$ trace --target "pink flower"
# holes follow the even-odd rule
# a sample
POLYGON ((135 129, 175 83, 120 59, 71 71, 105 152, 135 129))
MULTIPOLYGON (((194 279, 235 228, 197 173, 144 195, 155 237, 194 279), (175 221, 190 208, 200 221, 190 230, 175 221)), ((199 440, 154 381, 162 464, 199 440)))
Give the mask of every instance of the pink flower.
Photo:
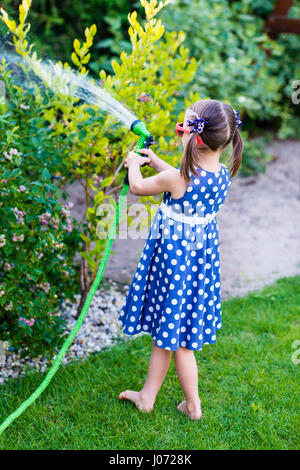
POLYGON ((56 229, 60 228, 59 227, 59 219, 54 217, 52 217, 49 221, 49 222, 51 225, 52 226, 56 229))
POLYGON ((31 327, 35 323, 35 319, 33 318, 32 318, 29 320, 23 317, 19 317, 19 322, 24 323, 29 326, 31 327))
POLYGON ((17 220, 17 223, 21 223, 19 224, 24 225, 24 220, 23 216, 26 215, 26 212, 22 211, 20 211, 16 206, 13 210, 15 216, 17 220))
POLYGON ((24 240, 24 236, 23 234, 19 235, 19 236, 14 233, 13 236, 13 242, 22 241, 24 240))
POLYGON ((45 213, 39 216, 39 220, 41 225, 48 225, 49 223, 49 221, 51 217, 51 212, 50 214, 47 210, 45 213))
POLYGON ((47 281, 47 284, 46 282, 42 282, 38 284, 37 285, 37 286, 43 289, 45 293, 48 293, 50 289, 50 285, 47 281))
POLYGON ((12 159, 12 155, 9 154, 5 151, 3 154, 5 158, 11 161, 12 159))
POLYGON ((64 247, 64 244, 62 243, 57 243, 56 241, 55 246, 55 248, 58 249, 60 249, 64 247))
POLYGON ((70 213, 70 211, 65 209, 64 207, 61 211, 63 216, 68 217, 70 213))
POLYGON ((142 101, 144 103, 149 102, 147 101, 152 101, 152 99, 149 94, 149 93, 142 92, 139 98, 137 98, 138 101, 142 101))

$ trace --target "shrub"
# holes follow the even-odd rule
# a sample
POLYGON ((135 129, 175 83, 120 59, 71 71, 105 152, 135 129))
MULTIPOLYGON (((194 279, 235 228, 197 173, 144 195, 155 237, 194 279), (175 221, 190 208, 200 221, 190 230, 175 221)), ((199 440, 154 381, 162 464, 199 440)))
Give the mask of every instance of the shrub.
POLYGON ((28 354, 35 355, 53 352, 54 348, 61 344, 65 323, 58 311, 59 303, 71 290, 68 279, 74 277, 74 270, 67 264, 68 260, 65 239, 72 230, 69 204, 61 205, 57 200, 57 189, 50 181, 50 175, 46 167, 43 171, 41 180, 30 182, 22 176, 23 155, 15 146, 1 145, 0 158, 0 191, 1 197, 0 212, 0 340, 8 340, 17 351, 21 348, 22 357, 28 354))
MULTIPOLYGON (((183 30, 186 34, 186 45, 195 57, 202 57, 202 61, 193 83, 193 89, 199 91, 200 95, 227 101, 237 107, 248 120, 254 120, 259 128, 261 120, 275 124, 281 138, 299 135, 299 120, 295 117, 296 107, 292 105, 291 98, 292 91, 291 82, 300 76, 299 62, 295 60, 300 48, 300 38, 296 35, 280 35, 277 41, 271 40, 263 31, 265 20, 274 6, 274 1, 247 0, 230 2, 226 0, 216 0, 209 2, 202 0, 182 0, 173 4, 171 8, 160 13, 167 30, 183 30)), ((300 17, 300 6, 293 5, 290 16, 300 17)), ((247 153, 245 153, 245 161, 242 166, 247 165, 247 153)))
MULTIPOLYGON (((66 0, 62 1, 56 0, 40 0, 32 2, 31 13, 31 42, 35 43, 40 56, 47 57, 53 60, 67 61, 73 52, 73 38, 81 35, 86 26, 92 24, 97 20, 101 26, 98 30, 95 38, 96 42, 89 65, 90 70, 97 74, 100 66, 109 73, 114 73, 111 64, 111 60, 118 57, 123 50, 130 53, 130 43, 127 31, 128 26, 127 13, 136 9, 142 13, 143 9, 139 1, 123 0, 90 0, 86 2, 79 0, 66 0)), ((4 4, 5 9, 9 15, 15 16, 20 0, 6 0, 4 4)), ((0 33, 5 34, 5 29, 0 26, 0 33)))
POLYGON ((61 344, 66 324, 58 312, 61 302, 67 298, 75 301, 76 281, 78 273, 74 259, 80 242, 79 233, 72 219, 69 205, 58 202, 59 194, 57 187, 52 183, 50 169, 54 171, 59 159, 51 138, 43 116, 43 105, 38 96, 33 100, 34 89, 27 90, 17 86, 7 65, 2 63, 0 67, 0 73, 6 84, 6 98, 1 105, 0 128, 1 137, 0 146, 0 192, 1 196, 0 213, 0 339, 9 341, 11 347, 20 352, 22 356, 31 355, 50 354, 61 344))

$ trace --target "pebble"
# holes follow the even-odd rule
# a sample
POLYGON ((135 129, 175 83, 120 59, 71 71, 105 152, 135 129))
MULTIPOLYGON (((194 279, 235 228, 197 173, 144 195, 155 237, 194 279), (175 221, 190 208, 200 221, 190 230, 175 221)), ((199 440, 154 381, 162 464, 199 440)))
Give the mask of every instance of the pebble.
MULTIPOLYGON (((125 298, 130 286, 122 284, 122 289, 120 289, 120 285, 113 280, 105 280, 109 284, 109 288, 98 288, 89 308, 87 315, 78 333, 68 351, 63 359, 63 365, 80 358, 86 358, 91 354, 99 352, 105 347, 115 344, 120 337, 126 340, 133 338, 122 333, 122 327, 118 321, 119 314, 125 302, 125 298)), ((43 356, 22 358, 17 354, 11 351, 6 348, 5 357, 1 364, 0 371, 0 384, 2 384, 10 378, 17 378, 26 374, 29 370, 36 371, 45 372, 52 363, 53 358, 47 359, 43 356)), ((76 303, 72 304, 69 299, 61 303, 60 310, 61 315, 66 319, 68 332, 72 330, 76 322, 77 306, 80 300, 80 294, 75 295, 76 303)), ((57 354, 53 356, 56 358, 57 354)))

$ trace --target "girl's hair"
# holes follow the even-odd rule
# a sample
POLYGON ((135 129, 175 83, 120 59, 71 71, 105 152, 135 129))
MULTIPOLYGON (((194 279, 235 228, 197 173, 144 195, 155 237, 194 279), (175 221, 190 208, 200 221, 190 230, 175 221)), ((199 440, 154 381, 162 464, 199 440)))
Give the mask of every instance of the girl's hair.
POLYGON ((243 142, 237 127, 236 120, 236 115, 234 109, 229 105, 223 102, 216 100, 199 100, 187 108, 186 113, 186 118, 191 120, 197 117, 202 118, 209 122, 209 125, 205 125, 203 131, 200 135, 196 132, 190 134, 190 137, 185 148, 180 168, 180 173, 188 184, 190 181, 190 172, 196 176, 196 170, 199 153, 199 147, 197 147, 197 136, 199 136, 209 149, 216 151, 219 149, 223 150, 232 141, 233 151, 231 157, 229 170, 231 177, 236 176, 242 161, 243 142))

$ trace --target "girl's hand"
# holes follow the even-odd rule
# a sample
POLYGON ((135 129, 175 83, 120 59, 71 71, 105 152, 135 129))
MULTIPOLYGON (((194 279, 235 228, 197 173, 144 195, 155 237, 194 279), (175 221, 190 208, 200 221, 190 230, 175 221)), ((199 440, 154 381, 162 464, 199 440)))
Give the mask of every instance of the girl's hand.
MULTIPOLYGON (((130 151, 127 156, 124 160, 124 166, 128 168, 132 165, 138 165, 140 166, 144 164, 145 162, 150 164, 151 162, 151 158, 141 156, 133 151, 130 151)), ((136 150, 136 146, 135 145, 134 150, 136 150)))
MULTIPOLYGON (((147 164, 151 167, 155 169, 156 169, 158 161, 160 160, 159 157, 150 149, 145 148, 138 150, 150 159, 150 162, 147 164)), ((145 160, 144 161, 148 160, 144 157, 141 157, 145 160)))

